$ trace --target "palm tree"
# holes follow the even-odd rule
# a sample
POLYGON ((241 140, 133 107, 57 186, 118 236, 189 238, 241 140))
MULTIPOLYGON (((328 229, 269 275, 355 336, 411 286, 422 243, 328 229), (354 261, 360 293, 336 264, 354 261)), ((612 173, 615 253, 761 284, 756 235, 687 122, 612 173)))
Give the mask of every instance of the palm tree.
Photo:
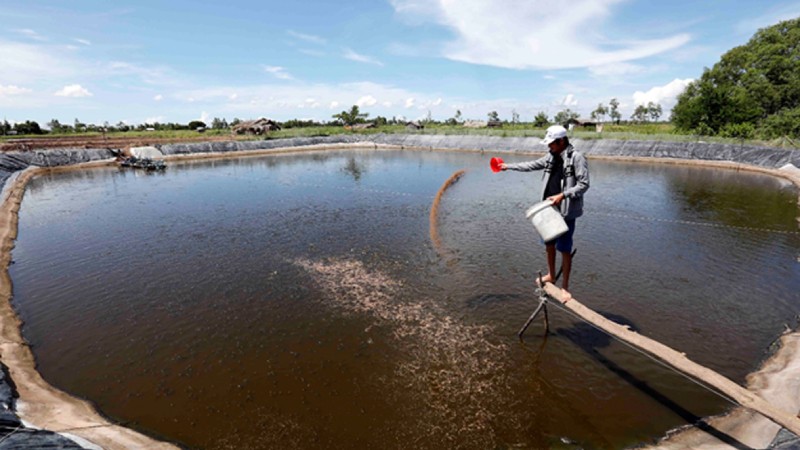
POLYGON ((349 112, 347 111, 342 111, 341 113, 335 114, 332 117, 341 121, 346 125, 352 125, 359 122, 368 117, 369 113, 360 113, 358 105, 353 105, 349 112))

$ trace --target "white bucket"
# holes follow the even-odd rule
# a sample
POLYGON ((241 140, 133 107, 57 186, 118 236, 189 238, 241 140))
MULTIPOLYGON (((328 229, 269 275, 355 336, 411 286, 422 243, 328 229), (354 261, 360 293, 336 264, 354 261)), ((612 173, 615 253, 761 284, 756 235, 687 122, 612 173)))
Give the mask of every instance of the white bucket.
POLYGON ((531 220, 536 230, 544 242, 549 242, 568 232, 568 227, 559 210, 555 207, 551 201, 546 200, 530 207, 526 212, 526 217, 531 220))

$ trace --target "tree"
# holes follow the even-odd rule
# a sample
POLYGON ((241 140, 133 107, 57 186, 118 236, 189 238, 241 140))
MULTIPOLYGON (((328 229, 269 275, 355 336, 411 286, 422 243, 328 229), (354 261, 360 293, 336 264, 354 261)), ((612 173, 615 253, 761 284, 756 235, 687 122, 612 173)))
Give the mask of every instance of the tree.
POLYGON ((228 125, 225 119, 220 119, 215 117, 212 121, 211 129, 217 129, 215 130, 223 129, 227 129, 228 125))
POLYGON ((23 123, 15 123, 14 128, 18 134, 44 134, 40 127, 38 123, 34 121, 27 120, 23 123))
POLYGON ((206 124, 202 121, 198 120, 193 120, 188 123, 188 129, 192 130, 196 130, 202 128, 206 128, 206 124))
POLYGON ((662 113, 662 109, 661 105, 652 102, 648 102, 647 109, 647 116, 655 122, 657 122, 662 113))
POLYGON ((550 122, 546 113, 540 110, 534 118, 534 124, 533 122, 534 127, 541 128, 548 126, 550 122))
POLYGON ((566 109, 561 111, 556 114, 554 118, 554 122, 558 124, 565 125, 571 120, 579 118, 579 114, 570 110, 569 108, 566 109))
POLYGON ((620 103, 616 98, 612 98, 609 103, 610 107, 609 112, 611 119, 615 124, 619 124, 621 119, 621 114, 618 109, 620 103))
POLYGON ((75 118, 74 123, 74 130, 75 132, 79 132, 86 131, 86 124, 80 122, 78 118, 75 118))
POLYGON ((357 123, 362 122, 367 118, 369 114, 365 113, 360 113, 358 105, 353 105, 349 111, 343 111, 340 113, 333 115, 332 117, 340 121, 346 125, 352 125, 357 123))
POLYGON ((512 123, 514 123, 515 124, 520 122, 520 117, 516 110, 514 109, 512 109, 512 123))
POLYGON ((58 133, 62 132, 62 126, 58 120, 56 119, 51 119, 47 124, 50 129, 52 133, 58 133))
POLYGON ((454 116, 454 117, 448 119, 444 122, 448 125, 454 126, 460 124, 461 122, 461 111, 457 110, 454 116))
POLYGON ((496 112, 498 111, 492 111, 487 114, 488 119, 490 122, 495 121, 499 121, 499 114, 496 112))
POLYGON ((800 106, 800 17, 762 29, 755 33, 748 43, 726 52, 711 69, 706 68, 700 78, 690 83, 681 95, 672 111, 672 121, 680 131, 698 130, 702 126, 718 133, 729 124, 751 123, 763 133, 781 133, 798 136, 789 122, 780 120, 769 121, 771 117, 800 106), (782 123, 787 128, 775 129, 777 123, 782 123))
POLYGON ((597 120, 603 121, 605 116, 609 111, 608 107, 607 107, 601 103, 599 103, 597 107, 594 111, 591 112, 591 118, 597 120))
POLYGON ((7 135, 10 130, 11 132, 12 127, 6 119, 5 118, 1 124, 0 122, 0 134, 5 135, 7 135))
POLYGON ((634 122, 638 122, 640 123, 648 121, 648 110, 647 106, 640 104, 635 108, 634 113, 630 117, 634 122))

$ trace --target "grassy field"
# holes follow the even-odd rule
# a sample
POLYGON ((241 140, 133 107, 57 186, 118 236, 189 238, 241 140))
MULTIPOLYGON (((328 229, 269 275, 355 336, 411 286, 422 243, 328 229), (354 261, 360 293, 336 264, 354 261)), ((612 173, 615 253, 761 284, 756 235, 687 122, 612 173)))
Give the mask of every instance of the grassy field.
MULTIPOLYGON (((351 133, 356 134, 373 134, 380 133, 395 134, 402 133, 411 134, 476 135, 510 137, 543 137, 545 128, 536 128, 531 124, 505 124, 500 128, 467 128, 460 126, 433 124, 422 130, 410 130, 402 125, 386 125, 364 130, 350 131, 338 126, 320 126, 285 129, 271 132, 265 136, 232 136, 228 130, 208 130, 201 134, 191 130, 132 131, 107 133, 105 137, 110 140, 120 139, 133 140, 165 140, 174 141, 207 139, 212 140, 228 139, 249 140, 261 138, 272 139, 299 137, 326 136, 351 133)), ((577 128, 569 134, 572 138, 580 139, 651 140, 662 141, 693 142, 697 141, 756 145, 793 148, 793 143, 784 140, 770 141, 742 141, 737 139, 681 134, 676 133, 674 127, 668 123, 657 123, 653 124, 625 124, 619 125, 605 124, 603 132, 599 133, 592 129, 577 128)), ((89 140, 96 141, 104 138, 102 133, 77 133, 34 135, 0 136, 0 143, 28 139, 44 140, 53 139, 89 140)))

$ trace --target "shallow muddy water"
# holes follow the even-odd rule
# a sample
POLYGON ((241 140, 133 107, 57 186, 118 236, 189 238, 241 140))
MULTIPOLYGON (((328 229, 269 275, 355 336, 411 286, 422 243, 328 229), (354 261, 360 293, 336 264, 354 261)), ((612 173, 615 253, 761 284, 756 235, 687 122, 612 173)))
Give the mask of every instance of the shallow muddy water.
MULTIPOLYGON (((618 448, 654 439, 672 428, 727 409, 731 403, 551 307, 551 334, 545 338, 541 320, 534 323, 521 344, 515 334, 536 306, 533 279, 545 267, 544 250, 523 213, 539 196, 541 173, 490 173, 487 154, 352 150, 173 164, 161 175, 107 168, 53 175, 31 182, 20 210, 19 237, 13 255, 14 302, 43 376, 57 387, 94 402, 105 415, 147 433, 194 448, 618 448), (460 168, 468 172, 443 195, 432 231, 429 213, 439 186, 460 168)), ((578 221, 572 294, 588 306, 678 350, 740 383, 765 355, 766 348, 794 318, 800 305, 800 240, 796 189, 782 180, 755 174, 676 166, 590 161, 592 186, 586 196, 585 216, 578 221)))

